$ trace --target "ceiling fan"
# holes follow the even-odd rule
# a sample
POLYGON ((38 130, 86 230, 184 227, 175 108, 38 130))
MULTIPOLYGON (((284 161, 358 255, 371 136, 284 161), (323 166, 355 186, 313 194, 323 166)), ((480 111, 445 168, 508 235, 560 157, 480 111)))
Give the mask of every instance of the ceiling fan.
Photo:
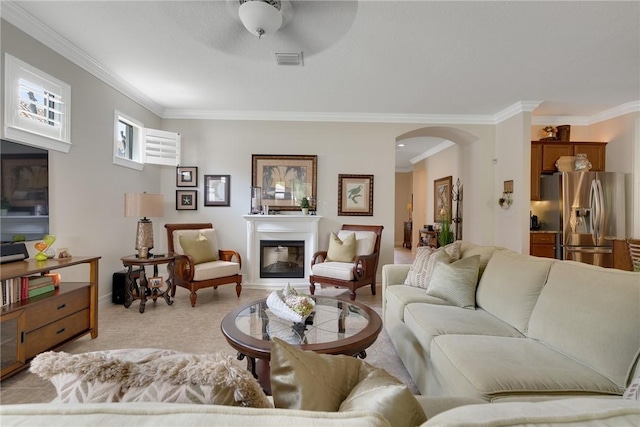
MULTIPOLYGON (((210 45, 215 48, 237 56, 243 56, 254 59, 264 58, 264 53, 273 50, 304 50, 305 58, 309 58, 333 45, 348 32, 355 18, 358 8, 358 1, 354 0, 343 1, 321 0, 225 0, 224 4, 229 18, 216 17, 216 27, 209 27, 209 35, 210 45)), ((206 2, 205 4, 215 7, 220 2, 206 2)))

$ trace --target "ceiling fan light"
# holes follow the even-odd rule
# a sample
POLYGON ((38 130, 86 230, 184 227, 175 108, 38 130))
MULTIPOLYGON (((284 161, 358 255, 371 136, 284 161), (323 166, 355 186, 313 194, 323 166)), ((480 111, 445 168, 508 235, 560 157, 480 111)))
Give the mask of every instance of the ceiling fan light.
POLYGON ((268 34, 273 33, 281 27, 283 19, 281 12, 273 6, 261 0, 250 0, 241 4, 239 8, 239 17, 246 29, 253 34, 260 37, 264 34, 268 34))

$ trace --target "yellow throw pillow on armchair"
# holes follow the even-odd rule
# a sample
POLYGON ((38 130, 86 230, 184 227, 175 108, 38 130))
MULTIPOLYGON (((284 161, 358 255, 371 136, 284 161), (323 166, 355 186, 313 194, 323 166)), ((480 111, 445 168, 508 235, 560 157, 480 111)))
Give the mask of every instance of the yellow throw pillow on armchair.
POLYGON ((203 234, 199 234, 195 239, 180 235, 179 240, 181 246, 185 254, 191 256, 193 259, 194 264, 197 264, 219 260, 219 254, 215 252, 210 241, 203 234))
POLYGON ((329 246, 326 261, 343 262, 354 262, 356 251, 356 237, 355 232, 349 235, 342 241, 333 231, 330 236, 329 246))

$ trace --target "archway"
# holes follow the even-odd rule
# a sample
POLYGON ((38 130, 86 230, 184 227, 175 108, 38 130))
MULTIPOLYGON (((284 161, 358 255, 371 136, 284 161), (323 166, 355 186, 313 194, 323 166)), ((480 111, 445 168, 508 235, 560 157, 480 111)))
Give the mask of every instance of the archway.
MULTIPOLYGON (((418 230, 426 224, 434 223, 433 206, 433 181, 442 177, 451 176, 454 186, 458 178, 464 188, 464 204, 466 215, 462 218, 466 220, 477 208, 482 206, 481 195, 487 191, 492 192, 492 173, 482 169, 486 162, 478 161, 485 157, 480 137, 465 130, 447 126, 426 126, 407 132, 396 137, 396 145, 404 141, 414 143, 422 139, 431 141, 423 154, 412 159, 412 182, 413 207, 412 248, 416 247, 418 240, 418 230), (439 143, 433 144, 434 139, 440 139, 439 143)), ((465 239, 470 238, 476 241, 484 241, 486 236, 491 236, 492 230, 480 231, 471 227, 471 221, 462 221, 462 234, 465 239), (480 237, 479 233, 488 235, 480 237)), ((404 233, 404 224, 400 221, 396 221, 396 232, 404 233)), ((403 206, 406 201, 402 200, 396 200, 396 204, 403 206)))

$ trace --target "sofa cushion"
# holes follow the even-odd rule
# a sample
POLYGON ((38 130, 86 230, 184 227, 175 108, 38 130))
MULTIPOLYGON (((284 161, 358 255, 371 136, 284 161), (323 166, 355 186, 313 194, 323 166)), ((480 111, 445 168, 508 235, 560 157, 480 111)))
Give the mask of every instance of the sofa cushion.
POLYGON ((452 306, 417 303, 410 303, 406 307, 403 317, 406 324, 427 354, 430 352, 432 339, 437 336, 449 334, 470 335, 486 335, 512 337, 524 337, 519 331, 483 310, 464 310, 458 307, 452 306))
POLYGON ((330 236, 326 260, 328 261, 343 262, 353 262, 355 258, 356 248, 356 241, 355 234, 352 233, 344 237, 344 240, 340 239, 333 231, 330 236))
POLYGON ((333 278, 341 280, 348 280, 346 281, 354 280, 353 269, 354 265, 353 263, 337 262, 328 262, 315 263, 312 267, 312 274, 315 276, 321 276, 333 278))
POLYGON ((356 256, 363 256, 370 255, 374 252, 377 235, 374 231, 367 231, 359 230, 355 231, 351 230, 338 230, 338 237, 343 240, 348 236, 355 233, 356 243, 356 256))
POLYGON ((623 391, 614 382, 587 366, 533 339, 489 336, 461 335, 441 335, 433 339, 431 347, 431 359, 435 374, 445 393, 456 396, 475 397, 493 401, 505 396, 530 396, 543 395, 572 396, 600 394, 621 395, 623 391))
POLYGON ((50 379, 58 392, 57 402, 150 402, 194 403, 262 407, 272 407, 257 381, 249 372, 234 364, 232 357, 219 354, 191 354, 159 349, 127 349, 85 353, 75 355, 62 352, 45 352, 35 357, 31 364, 31 371, 45 379, 50 379))
POLYGON ((186 236, 179 236, 180 245, 183 249, 185 254, 191 257, 194 264, 199 264, 205 262, 215 261, 219 259, 219 254, 213 250, 212 246, 208 239, 201 234, 197 238, 193 239, 186 236))
POLYGON ((480 256, 475 256, 461 259, 450 264, 442 261, 436 263, 429 286, 426 292, 429 295, 444 299, 459 307, 475 310, 475 296, 480 256))
POLYGON ((477 305, 493 315, 515 327, 521 332, 526 333, 530 316, 548 276, 549 270, 554 261, 550 259, 540 258, 521 254, 508 250, 496 250, 493 254, 478 285, 476 297, 477 305))
POLYGON ((598 267, 572 261, 554 262, 551 268, 548 280, 539 297, 530 319, 528 336, 537 339, 601 373, 624 389, 633 377, 633 368, 640 354, 640 281, 637 273, 598 267))
POLYGON ((429 285, 435 264, 440 261, 443 262, 452 262, 460 259, 460 242, 455 242, 450 245, 436 249, 428 246, 417 247, 416 255, 407 275, 404 282, 405 285, 414 286, 427 289, 429 285))
POLYGON ((209 228, 205 229, 199 229, 191 230, 187 229, 175 230, 172 232, 175 253, 179 255, 183 255, 187 254, 181 244, 180 239, 181 236, 187 239, 195 240, 204 238, 209 242, 211 251, 215 255, 213 260, 217 260, 219 255, 219 250, 215 228, 209 228))
POLYGON ((316 411, 343 412, 367 410, 378 412, 394 426, 414 427, 427 420, 420 405, 405 385, 382 369, 373 367, 365 362, 354 357, 343 355, 327 355, 299 349, 275 337, 271 346, 271 383, 274 403, 277 408, 299 409, 316 411))
POLYGON ((194 281, 199 281, 224 277, 240 274, 240 265, 234 262, 224 261, 216 261, 208 262, 196 265, 194 271, 194 281))
POLYGON ((404 320, 404 313, 406 305, 413 303, 425 303, 439 305, 451 305, 451 303, 443 299, 427 295, 424 290, 425 289, 404 285, 396 285, 385 288, 385 319, 393 317, 399 320, 404 320))
POLYGON ((161 426, 216 427, 244 426, 269 427, 301 426, 308 427, 392 427, 380 414, 371 411, 345 412, 317 412, 287 409, 234 407, 230 406, 185 404, 149 402, 117 402, 119 403, 43 404, 0 405, 0 417, 3 427, 18 426, 37 426, 58 427, 81 426, 116 426, 155 427, 161 426))
POLYGON ((619 399, 585 398, 570 398, 539 402, 507 402, 501 403, 461 406, 439 414, 431 418, 421 427, 465 426, 470 427, 491 426, 495 427, 523 425, 533 427, 537 426, 590 427, 604 427, 637 426, 640 422, 640 406, 634 405, 619 399))

